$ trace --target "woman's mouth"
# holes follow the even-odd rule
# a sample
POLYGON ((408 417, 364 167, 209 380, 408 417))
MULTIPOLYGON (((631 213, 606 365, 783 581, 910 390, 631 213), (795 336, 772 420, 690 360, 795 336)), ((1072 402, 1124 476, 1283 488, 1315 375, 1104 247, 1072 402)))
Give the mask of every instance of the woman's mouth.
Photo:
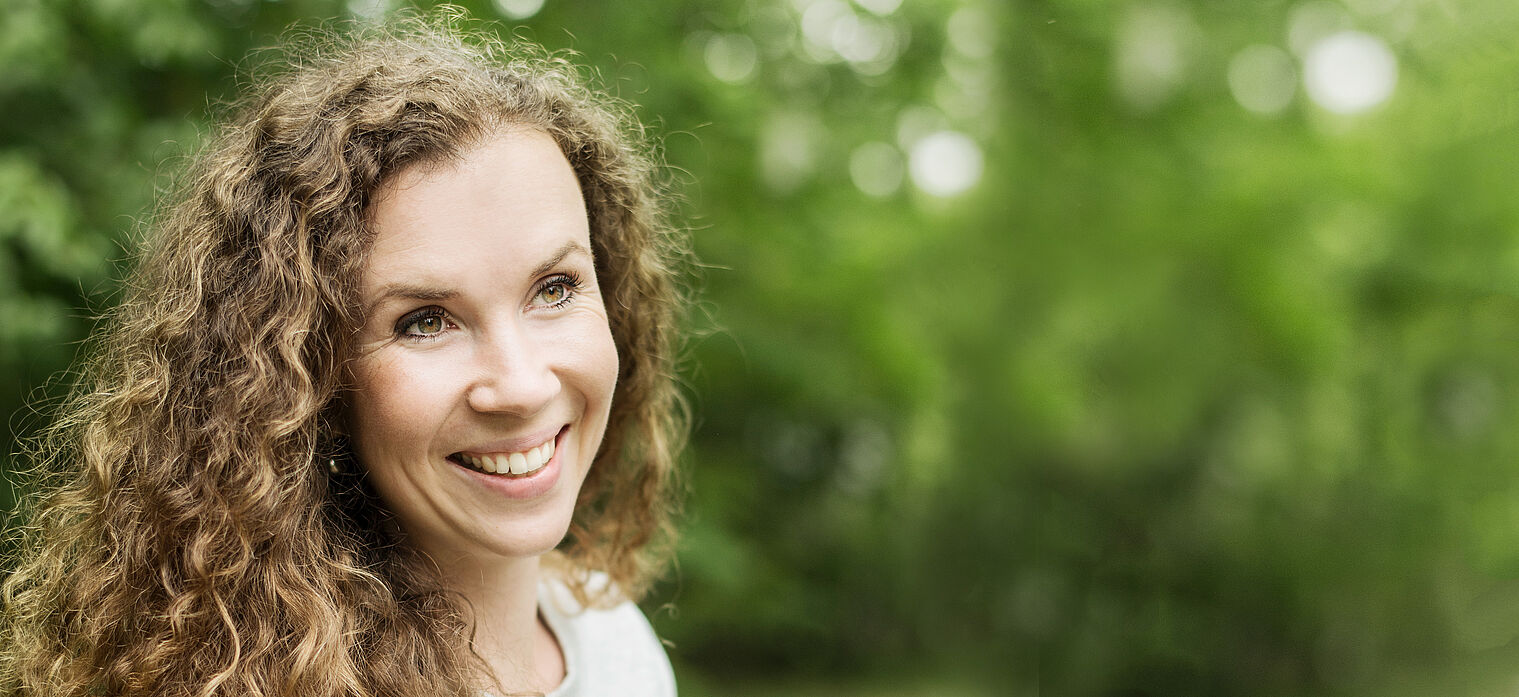
POLYGON ((526 477, 536 472, 553 458, 557 435, 542 444, 523 451, 507 453, 473 453, 459 452, 447 457, 455 463, 482 473, 508 477, 526 477))

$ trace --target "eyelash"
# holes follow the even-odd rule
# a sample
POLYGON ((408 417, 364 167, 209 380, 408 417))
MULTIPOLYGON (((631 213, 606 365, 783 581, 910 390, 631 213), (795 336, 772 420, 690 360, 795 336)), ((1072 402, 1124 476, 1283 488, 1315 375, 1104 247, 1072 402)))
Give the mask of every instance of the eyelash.
POLYGON ((428 341, 435 340, 443 331, 428 334, 424 333, 414 333, 409 330, 414 326, 425 320, 436 318, 445 324, 444 329, 450 324, 446 312, 439 307, 427 307, 407 314, 398 321, 395 330, 396 337, 417 341, 428 341))
POLYGON ((547 306, 552 309, 561 308, 571 303, 576 297, 581 288, 581 279, 572 272, 568 272, 555 275, 544 280, 535 290, 532 297, 536 299, 547 290, 557 285, 564 287, 565 297, 547 306))
MULTIPOLYGON (((438 338, 451 323, 445 311, 436 306, 419 309, 404 316, 396 324, 395 331, 396 337, 419 341, 429 341, 438 338), (444 329, 433 333, 416 333, 408 331, 415 325, 425 320, 436 318, 446 323, 444 329)), ((561 273, 544 280, 535 289, 532 296, 535 300, 547 290, 555 286, 562 286, 564 290, 564 297, 546 306, 549 309, 560 309, 573 302, 582 286, 580 278, 573 273, 561 273)))

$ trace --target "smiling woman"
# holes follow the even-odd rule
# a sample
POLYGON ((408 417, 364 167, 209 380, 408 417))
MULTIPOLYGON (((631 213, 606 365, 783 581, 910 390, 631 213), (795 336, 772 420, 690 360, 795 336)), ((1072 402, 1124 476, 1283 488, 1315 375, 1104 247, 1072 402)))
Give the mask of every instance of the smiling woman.
POLYGON ((582 483, 603 438, 617 376, 618 358, 595 275, 585 207, 575 175, 554 141, 540 130, 506 130, 442 168, 404 171, 381 193, 371 216, 376 235, 359 291, 370 312, 359 333, 349 417, 353 448, 371 483, 415 548, 426 553, 481 614, 475 648, 502 673, 530 668, 515 659, 532 655, 532 674, 520 676, 521 683, 552 687, 562 682, 563 670, 554 642, 537 617, 538 559, 558 544, 568 529, 582 483))
MULTIPOLYGON (((602 440, 619 364, 595 274, 584 204, 574 174, 555 143, 542 131, 507 131, 440 170, 402 173, 373 206, 375 239, 359 291, 371 313, 360 331, 350 415, 353 449, 370 474, 369 479, 414 542, 442 566, 477 566, 535 558, 555 547, 567 530, 581 483, 602 440)), ((453 573, 466 579, 479 573, 453 573)))
POLYGON ((407 19, 345 35, 307 38, 232 111, 158 221, 77 389, 32 457, 54 479, 31 507, 28 542, 5 588, 0 632, 0 695, 294 695, 674 695, 668 659, 634 601, 661 570, 670 539, 671 483, 686 420, 672 377, 683 241, 664 216, 657 167, 628 109, 584 86, 571 64, 529 46, 508 46, 447 20, 407 19))

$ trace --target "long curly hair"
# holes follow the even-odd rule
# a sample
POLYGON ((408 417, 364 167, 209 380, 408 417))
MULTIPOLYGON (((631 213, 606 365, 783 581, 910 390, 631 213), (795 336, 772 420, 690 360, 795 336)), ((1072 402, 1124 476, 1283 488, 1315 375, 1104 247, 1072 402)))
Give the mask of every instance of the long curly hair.
POLYGON ((118 306, 106 316, 73 393, 28 452, 42 492, 25 504, 19 549, 4 585, 0 633, 0 696, 191 695, 470 695, 481 663, 469 647, 470 609, 443 585, 434 567, 405 546, 357 466, 329 467, 350 457, 340 436, 352 339, 364 319, 356 290, 373 234, 365 216, 381 184, 402 169, 448 161, 507 126, 528 126, 552 135, 577 174, 589 216, 593 250, 621 365, 605 440, 585 481, 569 533, 549 564, 585 603, 611 603, 610 587, 637 599, 669 560, 675 465, 689 419, 673 377, 688 247, 667 213, 669 187, 653 146, 627 105, 589 87, 588 77, 562 55, 497 38, 454 15, 435 15, 337 31, 311 30, 291 36, 282 60, 257 70, 152 222, 118 306), (614 584, 590 583, 598 571, 614 584))

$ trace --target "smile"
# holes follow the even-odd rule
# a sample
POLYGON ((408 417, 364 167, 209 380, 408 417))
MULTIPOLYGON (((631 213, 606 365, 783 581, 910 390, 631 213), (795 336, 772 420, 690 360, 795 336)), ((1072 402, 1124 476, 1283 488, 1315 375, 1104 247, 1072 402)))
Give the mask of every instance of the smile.
POLYGON ((551 438, 540 445, 520 452, 504 453, 475 454, 460 452, 449 456, 450 459, 471 469, 485 473, 513 477, 527 476, 539 470, 552 459, 555 449, 555 439, 551 438))

